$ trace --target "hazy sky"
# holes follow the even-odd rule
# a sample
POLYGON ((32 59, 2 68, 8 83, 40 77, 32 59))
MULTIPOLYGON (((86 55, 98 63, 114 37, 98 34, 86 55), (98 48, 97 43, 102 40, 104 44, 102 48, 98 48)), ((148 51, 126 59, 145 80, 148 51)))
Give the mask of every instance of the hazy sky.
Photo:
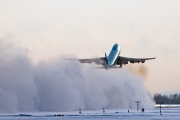
POLYGON ((28 50, 33 61, 37 62, 41 60, 47 60, 62 54, 67 55, 73 55, 79 58, 99 57, 104 56, 104 52, 110 53, 109 52, 114 43, 118 43, 121 47, 121 55, 129 57, 156 57, 156 60, 148 61, 145 64, 148 69, 148 75, 145 81, 145 84, 150 92, 180 91, 180 44, 180 0, 28 0, 0 0, 0 45, 7 41, 22 46, 28 50))

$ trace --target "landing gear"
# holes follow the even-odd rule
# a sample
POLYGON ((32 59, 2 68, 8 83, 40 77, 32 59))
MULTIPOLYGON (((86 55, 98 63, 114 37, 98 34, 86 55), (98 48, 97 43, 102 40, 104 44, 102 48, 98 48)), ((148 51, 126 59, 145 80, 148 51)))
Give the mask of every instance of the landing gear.
POLYGON ((122 68, 122 64, 120 64, 120 68, 122 68))

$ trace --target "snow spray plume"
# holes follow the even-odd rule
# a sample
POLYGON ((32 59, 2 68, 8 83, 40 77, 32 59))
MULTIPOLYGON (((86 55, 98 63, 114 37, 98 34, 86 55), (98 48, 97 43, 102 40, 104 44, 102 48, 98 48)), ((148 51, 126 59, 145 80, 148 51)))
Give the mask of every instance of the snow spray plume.
POLYGON ((140 107, 148 108, 152 106, 152 101, 143 85, 141 78, 131 73, 124 69, 107 70, 101 69, 95 69, 89 66, 89 64, 87 68, 85 64, 81 64, 76 61, 66 61, 59 57, 55 59, 48 62, 41 61, 36 65, 34 65, 25 53, 27 52, 20 52, 16 49, 11 46, 9 47, 2 47, 1 43, 0 52, 0 72, 0 112, 17 112, 40 111, 67 111, 78 110, 79 108, 89 110, 107 108, 121 108, 123 109, 136 108, 135 101, 140 100, 141 102, 140 107))

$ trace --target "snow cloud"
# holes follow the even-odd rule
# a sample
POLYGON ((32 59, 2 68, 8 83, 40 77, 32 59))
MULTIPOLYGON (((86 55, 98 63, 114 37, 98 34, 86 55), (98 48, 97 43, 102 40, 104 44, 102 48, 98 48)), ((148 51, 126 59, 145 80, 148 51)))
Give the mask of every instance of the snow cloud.
POLYGON ((93 66, 87 66, 76 61, 68 61, 61 59, 65 56, 60 56, 55 58, 48 61, 41 61, 35 65, 28 56, 28 51, 20 47, 13 44, 8 44, 1 37, 0 46, 0 113, 38 111, 67 111, 78 110, 79 108, 89 110, 99 109, 106 108, 116 108, 123 109, 136 108, 135 101, 140 100, 141 102, 140 107, 145 107, 143 108, 151 107, 153 103, 145 87, 144 87, 142 78, 139 77, 130 72, 126 69, 114 69, 110 70, 98 69, 93 66))

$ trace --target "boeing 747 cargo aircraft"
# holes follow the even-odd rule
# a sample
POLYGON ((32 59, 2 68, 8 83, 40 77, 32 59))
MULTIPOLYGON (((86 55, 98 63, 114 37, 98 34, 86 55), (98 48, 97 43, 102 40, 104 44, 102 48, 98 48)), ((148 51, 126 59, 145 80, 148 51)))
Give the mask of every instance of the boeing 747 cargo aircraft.
POLYGON ((118 64, 121 69, 123 67, 121 66, 129 63, 127 62, 133 63, 137 63, 141 62, 144 63, 146 59, 147 60, 155 59, 155 57, 153 58, 132 58, 120 56, 120 46, 119 48, 118 44, 114 44, 114 46, 113 46, 111 51, 110 52, 108 57, 105 52, 105 57, 96 58, 84 59, 77 59, 82 63, 94 63, 100 65, 102 65, 105 69, 112 68, 117 68, 117 66, 118 64))

